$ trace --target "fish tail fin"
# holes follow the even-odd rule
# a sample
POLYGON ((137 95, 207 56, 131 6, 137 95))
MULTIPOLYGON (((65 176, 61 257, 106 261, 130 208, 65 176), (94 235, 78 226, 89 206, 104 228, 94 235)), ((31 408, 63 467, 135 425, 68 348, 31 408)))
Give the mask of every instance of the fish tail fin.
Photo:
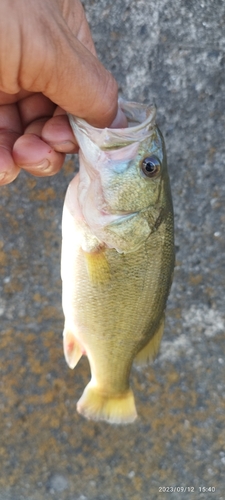
POLYGON ((86 387, 80 399, 77 404, 77 411, 88 419, 97 420, 103 420, 113 424, 124 424, 131 423, 135 420, 137 416, 133 393, 131 389, 128 389, 127 391, 116 396, 102 394, 96 385, 91 381, 86 387))
POLYGON ((65 326, 63 333, 63 346, 64 354, 66 361, 68 365, 71 369, 75 368, 75 367, 82 356, 83 353, 81 348, 73 333, 68 329, 65 326))
POLYGON ((164 315, 158 327, 158 328, 146 346, 142 349, 140 351, 136 356, 134 362, 135 366, 142 366, 148 364, 155 359, 157 355, 159 350, 162 337, 163 336, 165 320, 164 315))

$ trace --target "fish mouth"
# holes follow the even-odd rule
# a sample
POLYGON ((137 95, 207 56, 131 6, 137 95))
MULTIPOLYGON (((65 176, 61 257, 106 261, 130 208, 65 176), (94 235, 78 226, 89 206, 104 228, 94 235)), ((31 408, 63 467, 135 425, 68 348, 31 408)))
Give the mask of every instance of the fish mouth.
POLYGON ((112 147, 115 148, 115 144, 119 147, 123 147, 134 142, 142 141, 154 132, 156 109, 154 105, 145 106, 147 105, 131 102, 127 102, 122 99, 119 99, 119 107, 124 113, 128 121, 128 127, 124 128, 108 128, 102 129, 94 127, 88 124, 82 119, 69 114, 69 118, 71 126, 77 138, 79 143, 82 136, 86 136, 93 143, 97 145, 101 150, 107 149, 112 147))

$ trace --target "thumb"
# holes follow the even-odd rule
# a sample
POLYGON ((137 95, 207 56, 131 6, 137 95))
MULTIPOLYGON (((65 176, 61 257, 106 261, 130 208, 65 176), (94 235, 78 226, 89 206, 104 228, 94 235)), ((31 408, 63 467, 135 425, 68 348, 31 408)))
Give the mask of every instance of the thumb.
MULTIPOLYGON (((47 27, 44 38, 45 42, 40 53, 40 36, 38 41, 37 61, 42 66, 35 84, 40 78, 41 92, 66 111, 84 119, 93 125, 99 127, 109 126, 117 115, 118 94, 117 83, 109 71, 107 71, 97 58, 92 38, 82 5, 79 0, 72 0, 65 2, 67 9, 66 14, 55 8, 55 0, 48 3, 51 12, 46 15, 47 27)), ((45 5, 46 0, 39 0, 45 5)))
POLYGON ((51 77, 44 89, 43 93, 54 102, 66 111, 84 119, 93 125, 99 127, 105 127, 110 125, 116 116, 117 112, 118 98, 118 94, 117 83, 113 77, 93 54, 84 47, 81 42, 74 37, 69 43, 63 37, 61 32, 61 42, 59 47, 57 47, 54 59, 58 63, 52 65, 51 77))
POLYGON ((6 0, 0 0, 0 90, 7 95, 20 96, 26 91, 42 93, 52 101, 66 111, 85 119, 92 124, 100 127, 109 126, 115 118, 117 111, 117 84, 113 77, 104 67, 96 57, 94 46, 81 2, 77 0, 39 0, 32 2, 28 0, 20 0, 20 2, 10 2, 6 0))

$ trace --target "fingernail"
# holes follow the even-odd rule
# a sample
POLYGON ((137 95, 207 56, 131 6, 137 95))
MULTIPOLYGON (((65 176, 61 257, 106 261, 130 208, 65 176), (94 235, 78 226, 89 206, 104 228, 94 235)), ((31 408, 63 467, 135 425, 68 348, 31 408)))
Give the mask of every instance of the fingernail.
POLYGON ((24 170, 36 169, 37 168, 43 172, 49 171, 48 170, 50 166, 50 162, 45 158, 42 162, 37 164, 37 163, 30 165, 24 164, 19 166, 22 168, 24 168, 24 170))
POLYGON ((53 146, 55 150, 59 152, 68 153, 72 152, 77 148, 77 144, 72 142, 73 141, 63 141, 65 142, 55 143, 53 146))
POLYGON ((1 174, 0 172, 0 181, 2 181, 6 176, 6 172, 2 172, 1 174))
POLYGON ((45 160, 44 160, 40 163, 37 165, 35 165, 35 168, 41 168, 39 169, 44 171, 42 172, 46 172, 46 170, 48 170, 50 166, 50 162, 45 158, 45 160))

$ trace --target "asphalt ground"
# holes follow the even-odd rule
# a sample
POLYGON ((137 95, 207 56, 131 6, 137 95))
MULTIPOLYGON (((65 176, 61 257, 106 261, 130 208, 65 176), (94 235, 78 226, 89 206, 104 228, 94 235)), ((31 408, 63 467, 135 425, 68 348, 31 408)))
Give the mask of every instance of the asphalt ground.
POLYGON ((65 363, 62 350, 63 317, 61 303, 60 259, 62 209, 66 188, 77 167, 73 157, 68 157, 62 172, 53 178, 38 179, 24 173, 10 185, 1 188, 0 247, 0 313, 1 317, 0 430, 0 500, 155 500, 224 499, 225 455, 225 390, 224 385, 225 355, 224 261, 225 191, 224 173, 225 165, 225 3, 221 0, 159 0, 155 2, 147 0, 85 0, 84 3, 100 59, 117 79, 121 95, 127 99, 156 104, 158 122, 166 142, 175 214, 176 248, 176 264, 174 281, 168 303, 165 333, 159 356, 154 365, 142 371, 133 370, 131 380, 135 395, 139 417, 133 425, 119 427, 85 421, 76 411, 76 403, 90 377, 87 360, 82 359, 75 371, 70 371, 65 363))

